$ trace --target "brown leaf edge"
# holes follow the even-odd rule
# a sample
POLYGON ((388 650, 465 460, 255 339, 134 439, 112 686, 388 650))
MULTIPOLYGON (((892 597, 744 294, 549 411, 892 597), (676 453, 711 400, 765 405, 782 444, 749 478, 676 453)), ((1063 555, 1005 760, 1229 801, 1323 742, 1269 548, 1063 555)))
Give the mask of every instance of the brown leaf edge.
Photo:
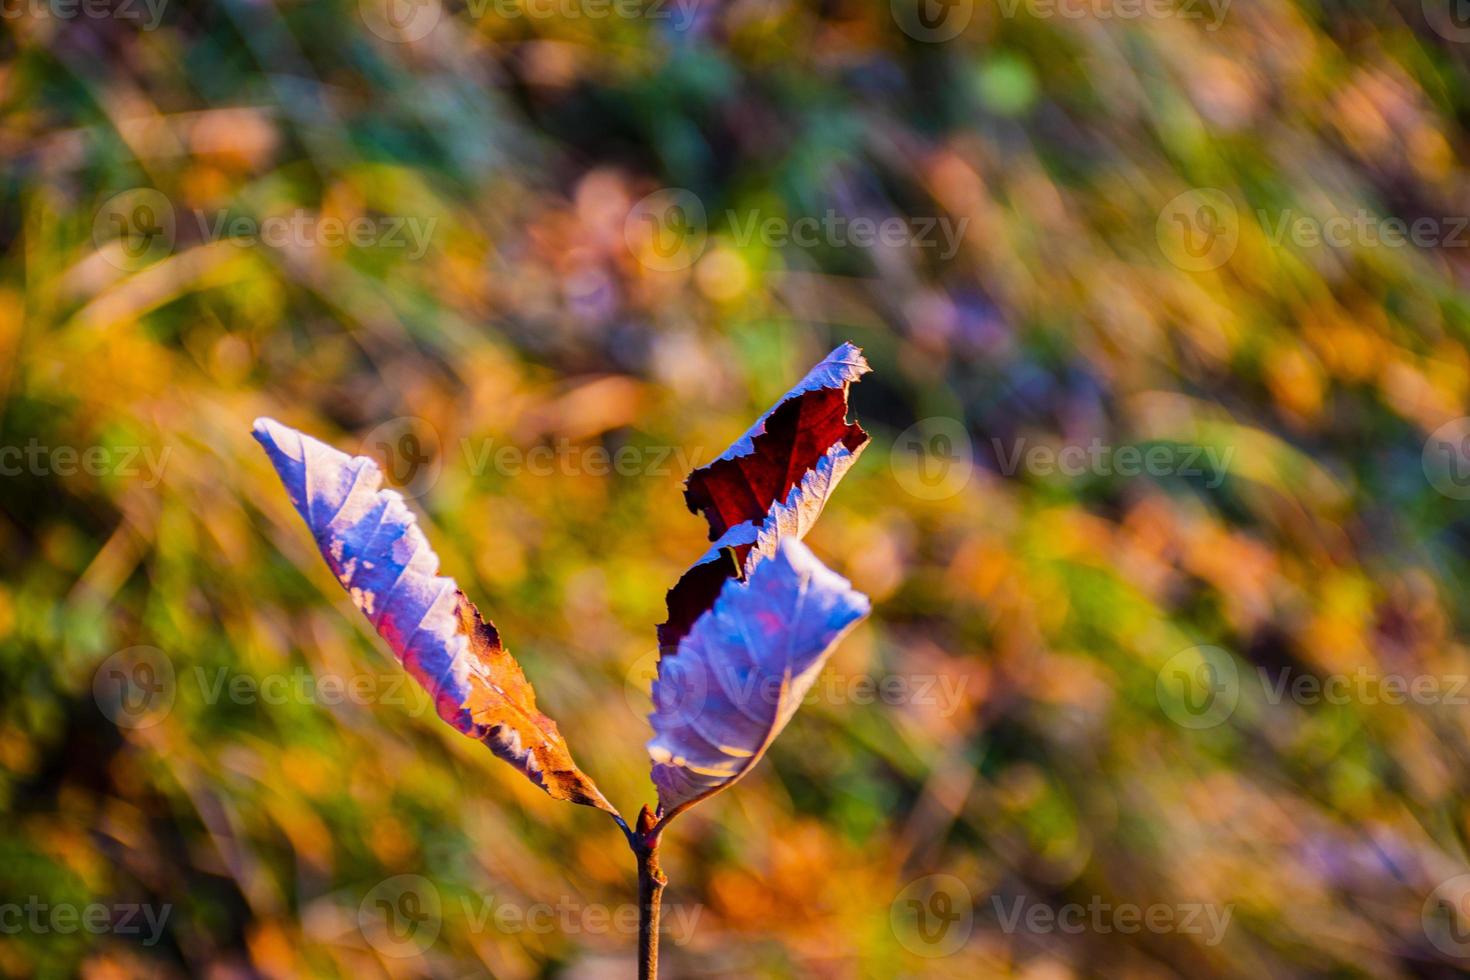
POLYGON ((516 659, 504 648, 494 624, 484 619, 462 590, 457 590, 457 613, 461 631, 469 638, 468 651, 471 658, 470 692, 466 705, 474 722, 484 730, 478 736, 495 755, 515 766, 553 798, 598 808, 621 820, 617 810, 608 802, 591 779, 576 766, 555 722, 537 709, 534 690, 516 659))

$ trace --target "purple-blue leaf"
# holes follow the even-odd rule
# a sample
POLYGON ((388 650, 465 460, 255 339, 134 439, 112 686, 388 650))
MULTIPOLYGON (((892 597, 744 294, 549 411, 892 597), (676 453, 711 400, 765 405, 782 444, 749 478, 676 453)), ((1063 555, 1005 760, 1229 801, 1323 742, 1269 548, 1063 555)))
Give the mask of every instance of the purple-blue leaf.
POLYGON ((647 744, 653 763, 652 773, 665 819, 729 785, 749 771, 792 717, 839 639, 869 612, 869 600, 819 561, 796 537, 783 537, 774 545, 771 557, 757 563, 746 580, 727 579, 711 609, 697 619, 674 651, 661 657, 653 689, 654 712, 649 716, 656 736, 647 744))
POLYGON ((503 648, 494 625, 483 618, 452 579, 437 575, 439 562, 417 525, 416 518, 396 491, 381 489, 382 475, 374 460, 350 456, 270 419, 257 419, 254 431, 332 572, 405 668, 434 699, 440 717, 461 732, 479 740, 554 797, 615 812, 590 779, 576 767, 554 721, 537 711, 534 692, 514 658, 503 648))

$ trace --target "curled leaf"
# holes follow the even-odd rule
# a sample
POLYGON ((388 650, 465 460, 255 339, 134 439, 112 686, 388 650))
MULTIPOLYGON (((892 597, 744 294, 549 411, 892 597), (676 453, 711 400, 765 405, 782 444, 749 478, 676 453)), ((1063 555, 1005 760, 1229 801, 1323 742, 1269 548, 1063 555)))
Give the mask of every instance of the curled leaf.
POLYGON ((816 520, 833 490, 870 441, 866 431, 846 418, 850 385, 870 369, 859 348, 847 342, 835 349, 717 459, 691 473, 684 495, 690 510, 707 518, 712 546, 667 594, 668 620, 658 628, 661 650, 671 653, 698 617, 709 609, 728 578, 749 575, 755 563, 772 554, 778 541, 786 537, 802 538, 816 520))
POLYGON ((655 711, 649 716, 656 736, 647 745, 653 762, 652 775, 666 819, 734 782, 751 769, 795 713, 839 639, 869 612, 869 601, 840 576, 826 567, 794 536, 779 540, 770 558, 756 564, 747 580, 727 579, 711 609, 699 617, 679 643, 677 655, 661 658, 653 690, 655 711))
POLYGON ((617 813, 574 763, 554 721, 537 711, 534 691, 517 662, 502 646, 498 633, 450 578, 437 575, 439 561, 418 527, 416 519, 397 492, 381 489, 382 475, 376 463, 365 457, 352 457, 270 419, 257 419, 253 434, 266 451, 297 511, 302 515, 330 569, 403 666, 433 698, 440 717, 461 732, 479 740, 554 797, 617 813))

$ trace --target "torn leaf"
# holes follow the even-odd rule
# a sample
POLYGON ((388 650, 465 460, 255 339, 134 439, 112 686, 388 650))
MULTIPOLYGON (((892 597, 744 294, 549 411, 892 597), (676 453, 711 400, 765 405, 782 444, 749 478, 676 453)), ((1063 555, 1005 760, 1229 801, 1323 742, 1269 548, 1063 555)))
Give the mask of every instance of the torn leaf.
POLYGON ((859 424, 847 420, 849 386, 870 369, 859 348, 846 342, 834 350, 717 459, 691 473, 684 492, 689 509, 706 517, 714 544, 666 595, 668 618, 658 629, 660 648, 665 655, 673 652, 696 619, 709 608, 728 578, 751 574, 754 563, 774 553, 775 544, 784 537, 803 538, 819 515, 831 493, 870 440, 859 424))

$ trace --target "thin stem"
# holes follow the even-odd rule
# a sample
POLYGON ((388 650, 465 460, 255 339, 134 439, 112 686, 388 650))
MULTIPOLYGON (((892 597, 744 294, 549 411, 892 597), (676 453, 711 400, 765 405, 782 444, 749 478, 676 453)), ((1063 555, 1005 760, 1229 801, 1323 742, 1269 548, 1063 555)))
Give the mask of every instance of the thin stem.
POLYGON ((614 813, 609 814, 626 837, 630 847, 636 849, 636 836, 634 832, 619 814, 614 813))
POLYGON ((662 894, 667 881, 658 866, 657 853, 657 839, 655 838, 650 849, 640 855, 639 870, 640 925, 639 932, 639 980, 656 980, 658 971, 659 938, 662 894))
POLYGON ((645 805, 638 821, 638 833, 629 839, 638 862, 640 923, 639 928, 639 980, 657 980, 660 923, 662 894, 667 882, 658 862, 659 833, 656 831, 654 813, 645 805))

